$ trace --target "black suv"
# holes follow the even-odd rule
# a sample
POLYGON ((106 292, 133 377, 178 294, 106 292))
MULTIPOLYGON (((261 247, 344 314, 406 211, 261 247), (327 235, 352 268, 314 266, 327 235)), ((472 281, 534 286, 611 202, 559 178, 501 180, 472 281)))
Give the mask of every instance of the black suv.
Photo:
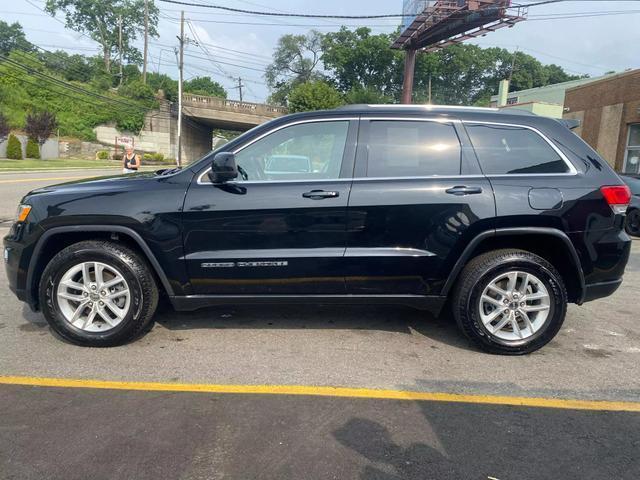
POLYGON ((568 302, 579 304, 611 294, 620 286, 631 243, 624 229, 624 214, 630 198, 629 189, 606 163, 562 122, 533 115, 491 109, 371 105, 285 116, 253 129, 186 168, 69 183, 35 190, 23 198, 17 220, 4 240, 6 268, 12 290, 34 310, 41 309, 53 329, 68 341, 87 346, 109 346, 123 343, 141 334, 152 320, 160 295, 166 295, 176 310, 191 310, 211 305, 242 303, 398 303, 438 313, 448 305, 463 332, 486 351, 510 354, 528 353, 548 343, 562 326, 568 302))

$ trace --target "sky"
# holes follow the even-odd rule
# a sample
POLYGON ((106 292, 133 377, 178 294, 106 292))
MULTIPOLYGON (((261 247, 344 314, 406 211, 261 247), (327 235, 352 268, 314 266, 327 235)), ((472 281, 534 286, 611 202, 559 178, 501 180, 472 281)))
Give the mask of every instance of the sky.
MULTIPOLYGON (((505 28, 470 42, 483 46, 499 46, 512 51, 517 49, 538 58, 541 62, 558 64, 572 74, 600 75, 606 72, 640 67, 640 1, 621 1, 578 0, 529 8, 529 19, 510 28, 505 28), (623 13, 609 16, 549 19, 548 15, 585 14, 604 11, 623 13)), ((314 28, 322 32, 337 31, 343 23, 350 27, 368 25, 375 33, 395 31, 400 19, 338 20, 286 18, 238 14, 196 7, 184 7, 188 23, 185 28, 186 36, 202 45, 188 44, 185 51, 185 79, 208 75, 228 89, 230 99, 238 99, 237 78, 242 77, 244 85, 244 101, 263 102, 269 94, 264 78, 264 70, 270 59, 279 37, 288 33, 301 34, 314 28)), ((45 0, 0 0, 0 18, 7 22, 18 21, 23 27, 29 41, 48 50, 62 49, 69 52, 90 55, 99 53, 98 45, 87 37, 65 28, 62 14, 57 20, 42 12, 45 0)), ((207 3, 254 10, 316 14, 357 15, 402 13, 402 0, 325 0, 321 2, 282 0, 191 0, 195 3, 207 3)), ((180 6, 156 1, 160 9, 159 38, 150 40, 149 70, 163 72, 177 79, 178 72, 174 49, 178 45, 180 6)), ((533 0, 520 0, 520 3, 529 3, 533 0)), ((142 39, 136 43, 142 48, 142 39)))

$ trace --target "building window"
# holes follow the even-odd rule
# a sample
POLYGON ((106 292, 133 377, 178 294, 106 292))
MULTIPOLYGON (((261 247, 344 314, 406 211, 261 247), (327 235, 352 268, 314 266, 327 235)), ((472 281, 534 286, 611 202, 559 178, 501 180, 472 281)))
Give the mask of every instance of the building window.
POLYGON ((509 97, 506 102, 507 105, 513 105, 518 103, 518 97, 516 96, 512 97, 509 97))
POLYGON ((625 159, 623 173, 632 174, 640 174, 640 123, 629 125, 628 140, 625 155, 625 159))

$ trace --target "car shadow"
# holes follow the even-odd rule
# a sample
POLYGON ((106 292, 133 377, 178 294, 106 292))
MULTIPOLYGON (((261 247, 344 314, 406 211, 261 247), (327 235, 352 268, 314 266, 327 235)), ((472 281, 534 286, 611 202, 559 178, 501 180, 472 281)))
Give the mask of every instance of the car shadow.
POLYGON ((396 332, 410 334, 416 332, 436 342, 467 350, 477 350, 459 331, 451 314, 445 311, 437 318, 429 313, 404 306, 386 305, 309 305, 251 305, 210 307, 192 312, 175 312, 170 307, 157 314, 155 319, 157 323, 170 330, 225 329, 328 329, 396 332))

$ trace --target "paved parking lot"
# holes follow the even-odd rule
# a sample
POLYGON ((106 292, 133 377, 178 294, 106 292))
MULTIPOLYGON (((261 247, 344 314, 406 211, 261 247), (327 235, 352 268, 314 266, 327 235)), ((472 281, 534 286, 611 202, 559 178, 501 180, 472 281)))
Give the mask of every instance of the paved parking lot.
MULTIPOLYGON (((153 329, 138 342, 112 349, 84 349, 66 344, 52 336, 41 315, 33 313, 15 299, 0 276, 0 378, 10 376, 170 384, 265 385, 271 394, 200 393, 168 391, 157 384, 136 391, 103 389, 0 385, 0 478, 364 478, 368 479, 437 478, 519 479, 532 478, 640 478, 640 412, 604 412, 596 403, 586 411, 528 406, 488 405, 482 399, 502 396, 630 402, 627 410, 640 409, 640 242, 636 240, 623 287, 612 297, 581 306, 570 306, 566 322, 558 337, 542 350, 525 357, 500 357, 481 353, 464 340, 447 314, 438 320, 418 311, 395 306, 253 306, 217 307, 191 313, 161 312, 153 329), (438 392, 471 395, 469 403, 273 394, 282 385, 384 389, 408 392, 438 392)), ((0 203, 13 209, 21 194, 39 184, 26 180, 0 186, 0 203)), ((0 224, 0 236, 8 226, 0 224)))

